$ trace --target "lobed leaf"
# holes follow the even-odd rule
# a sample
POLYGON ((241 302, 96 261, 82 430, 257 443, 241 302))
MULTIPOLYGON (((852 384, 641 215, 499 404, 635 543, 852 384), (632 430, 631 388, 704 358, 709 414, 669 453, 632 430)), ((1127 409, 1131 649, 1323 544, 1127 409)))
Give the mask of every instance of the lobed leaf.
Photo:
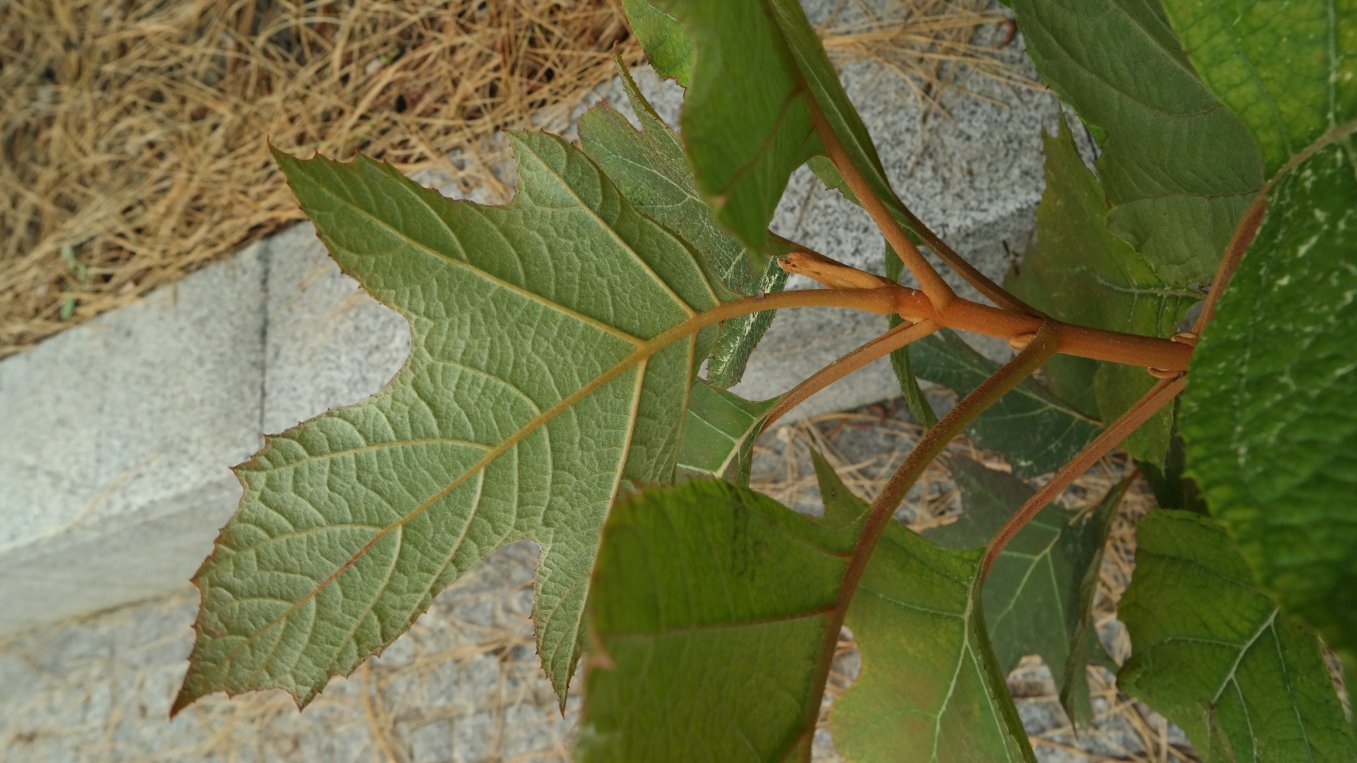
POLYGON ((836 750, 852 761, 906 760, 923 762, 978 761, 1036 761, 987 636, 977 570, 984 549, 944 550, 905 527, 893 524, 883 535, 849 608, 847 622, 862 654, 861 676, 835 703, 830 720, 836 750))
POLYGON ((1119 616, 1128 628, 1134 651, 1117 679, 1122 689, 1150 704, 1187 732, 1203 761, 1350 761, 1357 758, 1350 729, 1323 657, 1319 640, 1283 613, 1269 598, 1255 590, 1249 569, 1220 523, 1190 512, 1156 510, 1141 519, 1138 530, 1135 574, 1119 605, 1119 616))
MULTIPOLYGON (((1032 519, 996 558, 983 594, 984 611, 998 666, 1005 674, 1013 670, 1024 655, 1038 654, 1052 671, 1067 715, 1078 723, 1089 724, 1093 716, 1086 683, 1090 650, 1100 648, 1092 624, 1093 598, 1107 534, 1117 507, 1129 484, 1129 479, 1114 488, 1089 515, 1080 517, 1053 503, 1032 519)), ((970 548, 986 544, 997 530, 1035 492, 1021 480, 966 459, 952 459, 947 464, 962 496, 963 513, 955 523, 924 532, 927 538, 948 548, 970 548)))
POLYGON ((691 75, 694 58, 693 44, 681 25, 670 13, 656 7, 652 0, 621 0, 632 33, 642 42, 647 58, 656 71, 664 78, 672 78, 687 88, 691 80, 691 75))
MULTIPOLYGON (((732 290, 749 296, 782 290, 788 274, 764 254, 782 254, 778 241, 770 241, 769 250, 754 257, 714 220, 710 209, 698 194, 681 143, 646 100, 625 68, 619 63, 619 70, 625 91, 642 127, 639 131, 609 104, 603 103, 585 113, 578 122, 582 149, 598 164, 630 202, 643 213, 672 230, 698 250, 720 281, 732 290), (756 270, 750 263, 755 260, 767 260, 761 270, 756 270)), ((751 353, 772 322, 772 310, 734 318, 724 323, 710 358, 707 371, 708 381, 725 389, 739 382, 751 353)))
POLYGON ((1263 183, 1263 162, 1257 145, 1238 118, 1220 104, 1193 71, 1155 0, 1012 0, 1028 51, 1045 82, 1105 136, 1097 168, 1110 206, 1108 224, 1142 254, 1162 279, 1179 287, 1208 283, 1239 217, 1263 183))
MULTIPOLYGON (((1046 188, 1037 210, 1038 246, 1025 254, 1021 270, 1009 279, 1010 286, 1030 303, 1067 322, 1146 336, 1170 337, 1178 331, 1180 319, 1201 294, 1175 286, 1158 276, 1147 260, 1108 228, 1108 207, 1096 178, 1085 167, 1063 118, 1055 136, 1044 136, 1046 188)), ((1101 418, 1113 421, 1148 391, 1156 380, 1143 368, 1114 364, 1096 364, 1092 380, 1088 380, 1082 362, 1070 373, 1067 366, 1048 365, 1047 374, 1073 376, 1072 385, 1091 382, 1101 418)), ((1165 461, 1172 424, 1172 408, 1166 408, 1126 439, 1121 446, 1137 458, 1156 464, 1165 461)))
POLYGON ((518 196, 503 208, 451 201, 414 183, 392 168, 360 157, 352 164, 274 154, 334 258, 376 298, 400 311, 411 324, 410 359, 388 386, 364 403, 332 411, 267 440, 264 449, 236 470, 245 495, 195 579, 202 596, 190 666, 174 710, 210 692, 282 688, 305 706, 335 674, 347 673, 400 635, 446 585, 498 547, 523 538, 542 547, 533 617, 542 664, 562 700, 579 654, 588 576, 607 509, 630 485, 671 481, 691 378, 713 337, 695 332, 670 343, 663 333, 718 303, 718 295, 689 246, 635 210, 587 157, 557 138, 538 134, 511 135, 519 166, 518 196))

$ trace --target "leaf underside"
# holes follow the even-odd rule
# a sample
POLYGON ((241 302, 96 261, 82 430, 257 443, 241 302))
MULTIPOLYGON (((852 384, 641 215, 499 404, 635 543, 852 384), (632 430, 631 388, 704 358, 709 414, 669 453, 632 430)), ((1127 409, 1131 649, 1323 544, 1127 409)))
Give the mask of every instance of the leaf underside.
MULTIPOLYGON (((1090 515, 1081 517, 1055 504, 1044 509, 1019 532, 996 559, 983 593, 985 618, 999 668, 1007 675, 1026 654, 1038 654, 1052 671, 1067 715, 1078 723, 1088 724, 1093 716, 1087 688, 1087 665, 1090 651, 1100 649, 1092 628, 1093 595, 1110 521, 1129 482, 1122 483, 1090 515)), ((985 544, 1010 516, 1034 491, 1021 480, 966 459, 950 459, 947 465, 961 494, 963 511, 957 522, 925 532, 925 537, 948 548, 970 548, 985 544)))
MULTIPOLYGON (((639 131, 606 102, 586 112, 578 122, 582 149, 593 159, 638 210, 680 235, 700 253, 719 281, 733 291, 750 296, 782 290, 788 274, 767 256, 783 253, 777 241, 769 241, 769 251, 751 254, 714 220, 711 210, 698 193, 681 143, 646 100, 627 71, 618 63, 624 89, 641 126, 639 131), (750 263, 766 261, 760 270, 750 263)), ((751 353, 773 320, 771 310, 733 318, 724 323, 708 362, 707 381, 726 389, 739 382, 751 353)))
POLYGON ((662 74, 679 78, 688 87, 680 120, 684 140, 700 191, 715 211, 715 218, 755 253, 766 251, 769 223, 792 171, 826 150, 813 122, 817 115, 857 169, 883 198, 895 197, 869 135, 797 0, 649 0, 631 0, 626 7, 631 18, 644 22, 633 29, 662 74))
POLYGON ((686 422, 678 456, 678 466, 681 472, 724 478, 747 486, 752 465, 753 447, 765 417, 778 400, 750 401, 699 379, 692 389, 686 422))
POLYGON ((847 622, 861 651, 862 666, 860 678, 836 701, 830 723, 836 749, 852 761, 904 760, 937 763, 956 761, 1036 761, 986 634, 977 569, 984 549, 944 550, 901 525, 892 525, 882 538, 849 609, 847 622))
MULTIPOLYGON (((824 685, 815 681, 833 657, 835 638, 826 638, 830 615, 841 600, 839 588, 867 512, 866 504, 852 495, 822 459, 815 459, 825 503, 824 518, 801 516, 765 496, 725 483, 699 479, 675 488, 649 490, 619 505, 609 519, 595 577, 591 632, 597 648, 587 675, 583 727, 575 753, 580 761, 807 760, 824 685)), ((863 656, 863 675, 836 703, 831 720, 836 748, 849 760, 1032 760, 1024 733, 985 636, 973 573, 981 551, 947 551, 900 526, 892 526, 871 561, 847 617, 863 656)))
POLYGON ((823 655, 825 635, 861 517, 837 513, 829 503, 824 520, 799 515, 760 493, 714 480, 693 480, 675 488, 649 490, 618 505, 609 518, 593 586, 591 632, 599 654, 589 657, 582 728, 574 754, 579 761, 763 761, 808 760, 813 727, 823 687, 812 681, 823 655))
MULTIPOLYGON (((967 433, 979 446, 1003 452, 1018 477, 1032 477, 1056 470, 1081 450, 1101 430, 1100 423, 1058 398, 1034 380, 1028 379, 1021 383, 978 417, 967 429, 967 433)), ((982 355, 951 331, 943 331, 908 346, 913 370, 919 377, 953 389, 960 396, 969 392, 998 370, 998 365, 982 355)))
POLYGON ((347 673, 400 635, 446 585, 496 548, 524 538, 542 547, 533 617, 543 666, 562 700, 578 656, 587 582, 608 507, 629 485, 671 481, 691 378, 712 337, 703 331, 662 347, 656 336, 718 303, 718 288, 709 283, 693 251, 667 230, 635 211, 593 163, 561 140, 540 134, 511 135, 519 166, 518 196, 504 208, 449 201, 391 168, 361 157, 351 164, 274 154, 334 258, 374 297, 400 311, 410 323, 412 350, 406 365, 382 391, 363 403, 329 412, 268 440, 261 451, 236 470, 245 495, 195 579, 202 598, 190 668, 174 710, 209 692, 283 688, 305 706, 335 674, 347 673))
POLYGON ((1149 703, 1186 731, 1204 762, 1244 763, 1270 761, 1351 761, 1357 757, 1349 727, 1316 637, 1279 610, 1267 597, 1253 589, 1251 573, 1220 523, 1191 512, 1156 510, 1139 521, 1135 574, 1119 605, 1119 616, 1128 628, 1134 651, 1118 677, 1118 684, 1131 694, 1149 703))

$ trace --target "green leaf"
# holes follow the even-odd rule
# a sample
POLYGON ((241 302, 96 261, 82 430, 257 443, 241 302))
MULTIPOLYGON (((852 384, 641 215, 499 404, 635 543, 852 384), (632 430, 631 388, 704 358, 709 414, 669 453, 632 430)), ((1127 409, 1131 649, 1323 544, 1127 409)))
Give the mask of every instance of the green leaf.
MULTIPOLYGON (((911 363, 910 355, 906 348, 900 348, 889 353, 890 363, 899 383, 906 407, 919 423, 927 427, 934 425, 939 420, 920 387, 911 363)), ((890 246, 886 244, 883 257, 886 277, 898 283, 903 273, 903 263, 890 246)), ((903 320, 898 314, 887 315, 888 327, 894 328, 902 324, 903 320)))
MULTIPOLYGON (((681 117, 682 131, 701 194, 714 209, 716 219, 756 253, 765 251, 769 237, 768 224, 792 171, 825 149, 812 121, 818 113, 853 162, 883 198, 894 196, 868 133, 844 91, 829 60, 797 0, 652 0, 651 4, 679 21, 694 49, 690 80, 681 117)), ((637 31, 648 53, 670 62, 665 35, 648 27, 637 31)))
POLYGON ((1349 726, 1323 658, 1318 639, 1280 611, 1274 603, 1254 589, 1250 572, 1222 524, 1189 512, 1159 510, 1142 517, 1137 531, 1136 572, 1120 603, 1118 615, 1128 628, 1134 651, 1117 679, 1122 689, 1148 703, 1186 731, 1204 761, 1351 761, 1357 758, 1349 726))
MULTIPOLYGON (((716 222, 704 201, 699 196, 681 144, 645 99, 626 70, 619 62, 623 85, 642 128, 637 132, 623 116, 605 102, 585 113, 578 124, 582 148, 596 162, 636 208, 679 235, 697 249, 725 286, 747 296, 782 290, 788 274, 768 258, 762 271, 755 271, 744 248, 716 222)), ((734 318, 724 324, 708 365, 708 379, 724 389, 739 381, 750 355, 772 321, 772 310, 734 318)), ((781 253, 778 247, 767 253, 781 253)))
POLYGON ((1294 0, 1283 3, 1243 0, 1164 0, 1165 10, 1191 61, 1210 90, 1240 118, 1261 148, 1271 175, 1332 127, 1357 118, 1357 58, 1350 53, 1357 48, 1357 3, 1352 0, 1294 0))
POLYGON ((1357 514, 1353 514, 1357 482, 1357 348, 1351 338, 1357 320, 1357 179, 1356 145, 1350 136, 1317 151, 1285 176, 1269 192, 1267 213, 1251 245, 1243 256, 1192 358, 1180 425, 1187 448, 1187 463, 1214 515, 1228 523, 1263 585, 1278 595, 1288 610, 1320 628, 1331 646, 1357 655, 1357 514))
POLYGON ((1257 146, 1241 122, 1219 103, 1193 72, 1155 0, 1014 0, 1012 4, 1027 47, 1044 81, 1089 122, 1106 133, 1097 170, 1110 205, 1109 224, 1143 254, 1162 279, 1179 286, 1209 283, 1234 226, 1263 182, 1263 162, 1257 146))
POLYGON ((410 323, 412 350, 406 365, 382 391, 362 404, 334 410, 268 440, 261 451, 236 470, 245 496, 194 580, 202 594, 196 641, 176 710, 209 692, 282 688, 305 706, 333 675, 347 673, 400 635, 444 587, 495 549, 522 538, 542 546, 533 618, 544 669, 562 698, 578 657, 587 587, 602 524, 615 497, 631 485, 671 481, 690 382, 711 340, 710 331, 670 340, 656 337, 719 301, 691 248, 635 210, 587 157, 557 138, 538 134, 511 135, 519 166, 518 196, 503 208, 451 201, 364 157, 351 164, 274 154, 334 258, 376 298, 400 311, 410 323))
MULTIPOLYGON (((1039 247, 1026 253, 1020 273, 1008 280, 1017 293, 1038 308, 1071 323, 1147 336, 1172 337, 1188 308, 1202 297, 1198 292, 1178 288, 1160 278, 1144 257, 1107 227, 1108 208, 1099 184, 1082 162, 1068 127, 1062 118, 1056 136, 1044 135, 1046 188, 1036 213, 1039 247)), ((1149 390, 1156 380, 1144 368, 1102 363, 1093 377, 1099 411, 1104 420, 1113 421, 1149 390)), ((1137 458, 1158 464, 1165 460, 1172 423, 1172 408, 1159 412, 1123 442, 1122 447, 1137 458)), ((1074 375, 1083 380, 1081 368, 1074 375)))
POLYGON ((824 643, 861 517, 836 511, 841 501, 829 501, 822 521, 801 515, 758 493, 719 481, 695 480, 673 488, 648 490, 619 504, 609 517, 594 577, 590 621, 596 654, 590 653, 582 726, 575 753, 579 761, 762 761, 807 760, 823 687, 814 680, 825 655, 824 643))
MULTIPOLYGON (((994 562, 983 596, 985 614, 999 669, 1009 673, 1026 654, 1040 655, 1055 677, 1062 703, 1071 719, 1082 724, 1091 723, 1092 713, 1087 686, 1087 669, 1090 647, 1099 647, 1092 623, 1092 605, 1105 542, 1114 512, 1130 483, 1127 479, 1115 487, 1088 516, 1078 516, 1057 505, 1048 506, 1020 531, 994 562)), ((1019 479, 965 459, 952 459, 947 463, 962 497, 963 512, 957 522, 924 533, 930 540, 955 549, 983 545, 1034 492, 1019 479)))
POLYGON ((942 549, 905 527, 893 524, 883 535, 850 606, 847 621, 861 652, 861 676, 836 702, 830 720, 836 750, 851 761, 1035 761, 986 631, 977 570, 984 548, 963 551, 942 549))
MULTIPOLYGON (((978 417, 966 432, 979 446, 996 450, 1004 454, 1019 477, 1032 477, 1058 469, 1083 448, 1101 429, 1100 423, 1057 398, 1035 381, 1026 380, 978 417)), ((913 370, 922 378, 950 388, 961 395, 971 391, 997 370, 998 366, 951 332, 939 332, 909 346, 913 370)))
POLYGON ((641 43, 652 66, 662 77, 674 79, 686 87, 690 82, 694 56, 692 43, 680 24, 668 13, 657 8, 648 0, 623 0, 622 5, 632 32, 641 43))
POLYGON ((777 402, 776 398, 765 401, 749 401, 699 379, 692 387, 686 420, 678 455, 678 468, 691 473, 725 478, 743 485, 748 483, 752 461, 752 449, 766 414, 777 402))
MULTIPOLYGON (((707 373, 708 381, 721 388, 730 388, 741 380, 750 356, 772 323, 774 312, 770 310, 737 317, 723 322, 720 333, 708 359, 707 373)), ((769 259, 762 274, 747 291, 751 296, 783 291, 788 275, 775 260, 769 259)))
POLYGON ((1185 446, 1181 436, 1176 429, 1170 440, 1165 460, 1160 464, 1141 463, 1140 466, 1148 484, 1153 491, 1156 503, 1162 508, 1192 511, 1204 515, 1209 515, 1209 510, 1195 483, 1186 473, 1186 466, 1185 446))

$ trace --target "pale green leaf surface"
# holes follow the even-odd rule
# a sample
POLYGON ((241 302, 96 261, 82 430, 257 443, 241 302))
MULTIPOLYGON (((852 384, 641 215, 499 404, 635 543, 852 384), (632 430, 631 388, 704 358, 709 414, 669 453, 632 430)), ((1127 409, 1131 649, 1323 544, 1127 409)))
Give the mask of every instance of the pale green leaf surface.
POLYGON ((1269 176, 1334 126, 1357 119, 1357 8, 1357 0, 1291 0, 1287 2, 1260 2, 1249 0, 1164 0, 1164 7, 1194 66, 1213 93, 1236 113, 1261 147, 1269 176))
POLYGON ((385 165, 361 158, 349 164, 276 155, 302 205, 336 260, 376 298, 400 311, 410 323, 412 350, 406 365, 382 391, 363 403, 332 411, 274 437, 237 471, 245 496, 194 580, 203 595, 194 650, 176 709, 209 692, 282 688, 304 705, 336 674, 348 673, 403 632, 445 586, 496 548, 522 538, 542 546, 533 616, 543 667, 562 698, 578 656, 587 584, 605 514, 626 485, 672 480, 689 383, 712 337, 693 334, 656 351, 652 338, 718 301, 691 249, 633 208, 587 157, 555 137, 512 135, 519 168, 518 196, 504 208, 449 201, 385 165))
POLYGON ((1119 605, 1118 614, 1129 630, 1133 653, 1117 678, 1122 689, 1146 702, 1184 729, 1205 762, 1354 761, 1357 750, 1315 636, 1281 612, 1269 598, 1255 590, 1249 569, 1220 523, 1190 512, 1158 510, 1143 517, 1138 526, 1135 574, 1119 605))
MULTIPOLYGON (((883 198, 893 196, 868 132, 843 89, 824 50, 796 0, 653 0, 652 4, 679 21, 693 46, 691 76, 681 117, 683 139, 702 194, 715 211, 716 218, 756 253, 765 250, 769 236, 767 227, 792 171, 824 149, 813 125, 812 114, 818 112, 858 168, 883 198)), ((642 33, 641 39, 648 52, 664 39, 642 33)))
POLYGON ((1239 119, 1219 103, 1193 71, 1155 0, 1012 0, 1026 46, 1044 81, 1079 112, 1082 118, 1106 132, 1097 169, 1110 204, 1109 224, 1143 254, 1161 277, 1177 285, 1209 284, 1218 260, 1241 214, 1263 183, 1263 162, 1257 146, 1239 119))
POLYGON ((824 688, 813 680, 824 656, 825 635, 861 517, 841 509, 856 506, 827 498, 825 518, 818 520, 796 513, 761 494, 723 482, 696 479, 674 488, 649 490, 619 504, 608 519, 593 585, 591 632, 599 653, 590 655, 581 732, 575 750, 576 760, 664 763, 809 760, 811 732, 824 688))
MULTIPOLYGON (((1058 505, 1047 506, 1016 535, 995 561, 983 593, 985 616, 999 669, 1010 672, 1026 654, 1039 654, 1054 675, 1065 709, 1072 719, 1087 725, 1092 716, 1086 673, 1092 629, 1092 599, 1110 520, 1125 489, 1125 484, 1110 494, 1089 516, 1080 517, 1058 505)), ((925 532, 925 537, 949 548, 969 548, 984 545, 1033 491, 1023 481, 966 459, 950 459, 947 465, 961 493, 963 511, 957 522, 925 532)))
MULTIPOLYGON (((579 126, 582 149, 597 163, 636 208, 679 235, 698 250, 723 284, 738 293, 749 295, 781 291, 788 274, 763 252, 753 256, 713 219, 712 212, 699 195, 680 142, 645 99, 624 67, 619 67, 624 87, 642 128, 638 132, 627 119, 605 102, 583 114, 579 126), (756 261, 765 263, 759 271, 751 263, 756 261)), ((750 355, 772 321, 772 311, 737 317, 725 322, 709 360, 708 380, 720 387, 730 387, 739 381, 750 355)))
POLYGON ((905 527, 892 524, 882 537, 849 608, 847 620, 863 659, 860 677, 835 703, 830 720, 835 747, 846 759, 866 763, 889 760, 947 763, 954 761, 1035 761, 1033 754, 986 633, 977 568, 984 549, 952 550, 939 547, 905 527))
POLYGON ((1258 233, 1242 258, 1192 359, 1180 420, 1190 470, 1213 513, 1228 523, 1263 586, 1277 594, 1286 608, 1320 628, 1332 647, 1357 655, 1357 420, 1357 347, 1352 338, 1357 321, 1357 147, 1350 136, 1317 152, 1283 177, 1268 195, 1268 208, 1258 233))
POLYGON ((699 379, 693 386, 678 455, 678 467, 690 473, 724 478, 747 486, 752 462, 752 450, 766 413, 776 404, 777 398, 764 401, 749 401, 699 379))
MULTIPOLYGON (((968 435, 980 446, 999 451, 1005 455, 1017 475, 1024 477, 1036 476, 1058 469, 1083 448, 1101 429, 1100 424, 1053 395, 1039 384, 1030 379, 1021 383, 978 417, 967 429, 968 435)), ((968 393, 996 371, 999 367, 951 332, 943 331, 908 346, 913 370, 919 377, 950 388, 960 395, 968 393)))
MULTIPOLYGON (((1026 252, 1020 273, 1009 278, 1009 285, 1028 302, 1065 322, 1147 336, 1170 337, 1177 331, 1180 319, 1201 294, 1166 283, 1141 255, 1107 227, 1107 204, 1097 181, 1082 162, 1068 127, 1061 119, 1057 135, 1044 135, 1046 187, 1036 213, 1039 246, 1026 252)), ((1149 390, 1156 380, 1143 368, 1114 364, 1100 364, 1092 379, 1101 418, 1113 421, 1149 390)), ((1150 419, 1123 442, 1122 447, 1136 457, 1157 464, 1165 459, 1172 425, 1172 408, 1167 408, 1150 419)), ((1059 374, 1066 367, 1050 366, 1047 375, 1059 374)), ((1084 381, 1083 369, 1078 367, 1073 375, 1084 381)))

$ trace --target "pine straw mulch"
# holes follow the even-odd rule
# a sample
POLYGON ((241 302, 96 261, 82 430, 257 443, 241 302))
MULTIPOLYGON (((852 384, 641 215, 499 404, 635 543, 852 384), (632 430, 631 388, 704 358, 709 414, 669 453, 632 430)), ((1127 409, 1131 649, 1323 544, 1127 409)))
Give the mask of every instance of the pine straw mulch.
POLYGON ((286 149, 346 156, 361 149, 409 171, 433 168, 464 184, 495 183, 488 163, 495 158, 475 149, 502 126, 517 124, 528 111, 558 107, 563 97, 611 77, 613 48, 638 61, 616 2, 563 3, 558 0, 310 2, 254 0, 123 0, 13 0, 0 13, 0 91, 6 94, 0 125, 4 152, 0 181, 0 355, 15 352, 71 324, 116 307, 298 219, 300 213, 267 153, 266 140, 286 149), (472 147, 450 160, 453 147, 472 147))
MULTIPOLYGON (((491 170, 506 156, 496 131, 525 124, 527 115, 567 114, 581 93, 613 77, 613 50, 633 64, 641 57, 624 24, 619 0, 374 0, 357 4, 322 0, 11 0, 0 5, 0 313, 0 357, 17 352, 64 328, 125 304, 300 218, 300 213, 268 156, 265 139, 284 149, 345 157, 360 149, 410 172, 424 169, 502 200, 508 193, 491 170)), ((935 101, 944 68, 959 62, 1000 79, 1012 79, 1010 60, 991 43, 974 43, 976 30, 1003 24, 988 0, 847 0, 825 24, 831 55, 841 61, 873 59, 910 81, 925 103, 935 101)))

